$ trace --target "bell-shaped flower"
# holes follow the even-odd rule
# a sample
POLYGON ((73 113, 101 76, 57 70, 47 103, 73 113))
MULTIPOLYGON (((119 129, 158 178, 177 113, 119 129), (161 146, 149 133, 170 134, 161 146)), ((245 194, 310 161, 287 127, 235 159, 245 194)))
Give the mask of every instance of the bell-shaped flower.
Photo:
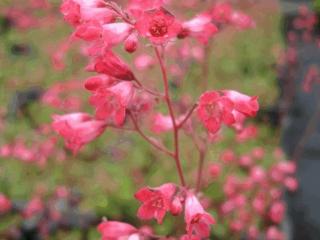
POLYGON ((225 123, 227 125, 232 125, 235 120, 232 114, 232 110, 234 106, 233 102, 229 99, 225 97, 220 96, 219 92, 213 91, 202 94, 199 101, 197 110, 197 114, 200 120, 210 133, 215 134, 220 128, 222 123, 225 123))
POLYGON ((122 81, 122 82, 116 84, 110 87, 102 87, 97 89, 90 98, 90 104, 95 106, 96 110, 95 117, 99 120, 104 120, 108 122, 112 121, 115 125, 119 126, 123 124, 126 114, 126 110, 129 104, 132 99, 134 94, 134 90, 133 85, 131 82, 122 81))
POLYGON ((94 140, 105 131, 106 127, 106 123, 103 121, 99 121, 95 120, 89 115, 85 113, 71 113, 73 114, 59 115, 54 115, 53 118, 52 128, 60 135, 64 138, 66 147, 72 150, 74 154, 78 152, 82 146, 94 140))
POLYGON ((145 187, 141 189, 135 194, 135 198, 139 200, 142 204, 139 209, 137 214, 140 219, 147 220, 155 218, 160 225, 163 222, 166 212, 172 210, 172 204, 173 198, 177 188, 174 184, 170 183, 166 183, 156 188, 145 187))
MULTIPOLYGON (((115 221, 103 221, 103 222, 99 224, 97 228, 99 233, 102 235, 101 240, 113 240, 126 239, 130 239, 130 237, 136 234, 138 234, 138 229, 137 229, 131 225, 126 223, 115 221)), ((134 239, 138 239, 140 238, 136 238, 134 239)))
POLYGON ((199 201, 193 194, 190 193, 189 192, 185 202, 185 215, 186 229, 189 236, 191 236, 194 234, 200 238, 200 239, 204 238, 208 238, 210 234, 210 225, 215 224, 215 220, 210 214, 205 211, 199 201))
POLYGON ((134 80, 135 78, 132 72, 129 67, 121 58, 116 55, 110 50, 106 50, 104 54, 100 56, 97 57, 92 64, 95 71, 101 74, 106 74, 113 77, 117 78, 121 80, 134 80))

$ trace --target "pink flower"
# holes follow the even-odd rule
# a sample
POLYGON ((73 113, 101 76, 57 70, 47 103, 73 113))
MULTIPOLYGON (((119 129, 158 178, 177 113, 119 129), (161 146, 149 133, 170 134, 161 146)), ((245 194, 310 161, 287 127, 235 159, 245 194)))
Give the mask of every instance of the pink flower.
POLYGON ((299 186, 297 179, 293 177, 287 177, 284 182, 284 184, 288 190, 293 192, 297 190, 298 188, 298 184, 299 186))
POLYGON ((236 137, 236 141, 239 142, 244 142, 248 140, 256 138, 256 137, 258 133, 258 128, 255 126, 250 124, 239 132, 237 133, 236 137))
POLYGON ((263 168, 259 166, 257 166, 253 167, 250 171, 250 176, 253 181, 257 183, 260 183, 266 180, 266 173, 263 168))
POLYGON ((215 220, 209 213, 205 212, 199 201, 193 194, 189 193, 186 199, 185 204, 185 221, 187 225, 186 230, 190 238, 194 232, 194 234, 200 238, 205 238, 209 237, 210 233, 210 225, 215 224, 215 220))
POLYGON ((126 114, 126 110, 129 104, 133 97, 134 91, 132 82, 127 82, 123 81, 114 85, 110 87, 101 87, 96 90, 90 98, 90 103, 96 107, 96 113, 95 115, 97 119, 102 120, 111 120, 114 124, 118 126, 122 125, 125 119, 126 114))
POLYGON ((96 58, 93 63, 94 70, 99 73, 106 74, 113 77, 123 80, 134 80, 135 78, 132 72, 127 64, 110 50, 106 50, 104 54, 103 55, 96 58))
POLYGON ((29 201, 27 205, 23 211, 23 215, 25 218, 29 218, 40 213, 44 208, 44 205, 40 197, 34 197, 33 199, 29 201))
POLYGON ((101 240, 112 240, 127 239, 131 236, 138 233, 138 229, 129 224, 115 221, 103 221, 103 222, 99 224, 97 228, 99 232, 102 236, 101 240))
POLYGON ((216 178, 220 176, 221 172, 221 165, 216 163, 215 164, 211 164, 209 167, 209 173, 211 177, 215 179, 216 178))
POLYGON ((129 53, 132 53, 136 51, 138 47, 138 36, 136 32, 134 32, 130 34, 126 40, 125 39, 124 46, 125 50, 129 53))
POLYGON ((278 229, 276 226, 272 226, 268 228, 266 234, 266 240, 284 240, 285 238, 284 234, 279 230, 278 229))
POLYGON ((192 19, 188 21, 183 23, 183 28, 181 32, 179 33, 179 37, 191 36, 196 38, 200 42, 204 44, 207 44, 210 38, 215 35, 218 31, 218 29, 211 21, 211 16, 207 14, 201 14, 192 19))
POLYGON ((95 91, 102 87, 108 87, 115 83, 116 81, 117 80, 109 76, 105 75, 98 75, 96 76, 89 77, 87 80, 86 78, 84 86, 87 90, 91 91, 95 91))
POLYGON ((227 23, 229 20, 233 10, 230 4, 228 3, 217 3, 212 10, 211 15, 213 20, 219 23, 227 23))
POLYGON ((71 113, 73 114, 59 115, 54 115, 53 118, 52 128, 60 135, 65 139, 66 147, 72 150, 74 154, 78 152, 82 146, 94 140, 105 131, 106 126, 105 122, 101 121, 94 120, 91 116, 85 113, 71 113))
POLYGON ((4 194, 0 193, 0 215, 5 214, 10 211, 12 207, 12 203, 11 202, 4 194))
POLYGON ((230 17, 230 22, 241 29, 245 29, 252 28, 256 26, 255 22, 252 19, 252 18, 240 12, 236 12, 236 11, 232 13, 230 17))
POLYGON ((236 158, 235 153, 230 149, 228 149, 223 152, 222 153, 220 157, 220 158, 224 163, 228 163, 233 162, 236 158))
POLYGON ((273 203, 269 211, 269 216, 272 222, 277 223, 275 224, 280 224, 282 221, 284 217, 285 211, 285 204, 282 202, 278 201, 278 202, 273 203))
POLYGON ((199 102, 199 105, 197 109, 197 113, 199 118, 203 124, 208 130, 212 134, 216 133, 220 128, 222 123, 225 123, 226 125, 230 125, 234 123, 234 118, 232 114, 233 104, 229 99, 225 97, 221 97, 218 92, 214 91, 210 91, 212 92, 207 92, 201 95, 199 102))
POLYGON ((259 105, 257 99, 259 97, 251 97, 233 90, 226 90, 222 92, 224 93, 224 95, 231 100, 234 104, 234 108, 239 112, 247 116, 254 117, 259 109, 259 105))
POLYGON ((130 0, 128 4, 128 9, 131 14, 135 17, 140 17, 143 13, 144 11, 148 10, 157 9, 163 6, 163 4, 164 0, 130 0))
POLYGON ((64 0, 60 8, 61 13, 64 15, 64 20, 73 25, 77 25, 79 24, 81 20, 80 5, 76 2, 73 0, 64 0))
POLYGON ((133 29, 133 26, 127 23, 119 22, 115 22, 117 23, 111 23, 103 25, 103 29, 102 36, 103 39, 105 44, 109 47, 112 47, 121 43, 125 41, 129 36, 133 29))
POLYGON ((97 39, 100 38, 102 29, 100 24, 99 24, 96 22, 89 22, 81 24, 77 27, 75 32, 75 36, 86 41, 92 41, 97 39))
POLYGON ((173 128, 173 124, 172 120, 170 116, 166 116, 160 113, 157 113, 157 114, 153 116, 152 121, 151 130, 155 133, 160 133, 168 131, 172 129, 173 128))
POLYGON ((171 39, 177 36, 181 29, 181 24, 177 22, 177 21, 173 15, 163 8, 158 8, 160 9, 155 9, 144 12, 140 18, 136 22, 135 26, 140 35, 144 37, 148 37, 153 44, 163 44, 167 42, 171 39))
MULTIPOLYGON (((164 115, 160 113, 158 113, 153 116, 151 125, 151 129, 153 132, 158 134, 169 131, 172 129, 173 129, 173 123, 171 117, 168 115, 164 115)), ((184 116, 181 116, 176 119, 177 124, 179 124, 184 118, 184 116)))
POLYGON ((135 198, 139 200, 142 204, 139 209, 137 214, 140 219, 147 220, 155 218, 159 224, 161 224, 166 213, 166 212, 171 210, 172 203, 173 197, 176 191, 176 186, 171 183, 166 183, 157 188, 153 188, 145 187, 141 189, 135 194, 135 198))

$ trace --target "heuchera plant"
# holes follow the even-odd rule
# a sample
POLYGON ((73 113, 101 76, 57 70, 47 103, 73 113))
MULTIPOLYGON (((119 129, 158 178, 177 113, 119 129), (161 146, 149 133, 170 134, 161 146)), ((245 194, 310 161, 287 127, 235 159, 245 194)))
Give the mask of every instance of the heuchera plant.
MULTIPOLYGON (((82 40, 83 46, 82 51, 90 60, 85 70, 96 73, 85 81, 84 87, 91 94, 89 102, 95 110, 94 116, 82 112, 53 116, 52 128, 65 139, 65 145, 76 154, 82 147, 113 128, 135 131, 155 149, 173 159, 179 179, 178 183, 164 183, 157 187, 144 187, 137 191, 134 197, 141 203, 137 215, 140 220, 155 220, 161 225, 167 213, 177 217, 184 217, 186 233, 181 236, 173 236, 172 239, 202 239, 210 237, 210 227, 215 224, 215 219, 206 208, 205 199, 200 198, 203 185, 203 171, 204 161, 210 145, 219 139, 224 126, 234 129, 240 141, 255 135, 254 128, 244 126, 245 119, 255 116, 259 108, 258 99, 233 90, 212 90, 204 89, 198 101, 193 102, 185 98, 185 93, 172 99, 171 86, 173 81, 178 87, 183 81, 193 61, 205 66, 209 56, 208 52, 211 41, 226 25, 233 25, 240 29, 255 27, 254 21, 248 16, 234 9, 228 3, 206 4, 205 11, 200 12, 190 19, 183 18, 183 12, 171 12, 174 6, 193 8, 197 6, 198 1, 181 1, 180 5, 169 0, 131 0, 121 7, 116 2, 97 0, 62 0, 61 11, 65 20, 74 28, 74 32, 59 52, 59 57, 54 61, 61 61, 61 55, 73 42, 82 40), (199 154, 199 165, 195 182, 185 178, 185 173, 182 167, 181 146, 181 133, 191 138, 199 154), (134 54, 133 65, 128 65, 118 52, 121 47, 128 54, 134 54), (162 133, 172 134, 173 146, 168 146, 162 142, 162 133), (156 78, 150 73, 155 72, 157 77, 158 70, 161 74, 156 82, 150 81, 149 77, 156 78), (151 138, 142 126, 148 126, 155 135, 151 138), (166 113, 158 111, 159 106, 166 106, 166 113), (157 82, 162 82, 162 88, 157 90, 157 82)), ((245 198, 240 192, 251 187, 254 181, 269 184, 263 169, 252 165, 251 156, 241 156, 238 160, 238 164, 245 168, 251 169, 248 181, 243 183, 231 176, 227 178, 224 190, 229 199, 225 203, 222 209, 224 216, 245 203, 245 198)), ((105 220, 97 227, 103 239, 169 239, 169 237, 155 235, 151 229, 143 227, 139 229, 126 223, 105 220)), ((272 205, 270 217, 275 224, 282 220, 283 202, 277 202, 272 205)), ((279 182, 286 178, 287 184, 294 188, 296 183, 277 168, 273 173, 281 175, 279 182)), ((220 163, 210 166, 209 172, 213 179, 219 176, 221 169, 220 163)), ((256 209, 263 211, 266 199, 262 196, 256 202, 256 209)), ((235 232, 243 228, 240 219, 231 223, 231 227, 235 232)), ((224 155, 222 162, 234 161, 235 157, 229 152, 224 155)), ((258 234, 258 230, 252 225, 248 231, 253 240, 258 234)), ((206 70, 199 79, 199 84, 208 80, 206 70)), ((264 154, 258 149, 252 155, 258 158, 264 154)), ((268 229, 270 235, 278 234, 277 229, 268 229)))

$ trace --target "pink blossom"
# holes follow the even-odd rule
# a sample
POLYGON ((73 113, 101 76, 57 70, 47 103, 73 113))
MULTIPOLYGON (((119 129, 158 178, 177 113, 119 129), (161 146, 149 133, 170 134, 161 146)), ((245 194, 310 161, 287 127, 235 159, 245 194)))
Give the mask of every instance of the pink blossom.
POLYGON ((236 141, 240 142, 244 142, 249 140, 252 139, 253 139, 257 136, 258 132, 258 128, 255 126, 251 124, 247 126, 239 132, 237 133, 236 137, 236 141))
POLYGON ((60 135, 65 139, 65 143, 67 148, 72 149, 73 153, 77 153, 83 145, 87 144, 95 139, 104 132, 106 126, 105 122, 101 121, 94 120, 91 116, 85 113, 71 113, 73 114, 59 115, 54 115, 53 118, 52 128, 60 135))
POLYGON ((200 42, 204 44, 207 44, 210 38, 215 35, 218 31, 218 29, 211 21, 211 16, 208 14, 201 14, 188 21, 183 23, 182 27, 182 31, 179 33, 179 37, 183 37, 190 36, 195 37, 200 42))
POLYGON ((0 215, 5 214, 10 211, 12 207, 12 203, 11 202, 4 194, 0 193, 0 215))
POLYGON ((284 182, 284 184, 288 190, 293 192, 297 190, 299 185, 297 179, 293 177, 287 177, 284 182))
POLYGON ((99 232, 102 236, 101 240, 112 240, 127 239, 131 236, 138 233, 138 229, 129 224, 115 221, 103 221, 103 222, 99 224, 97 228, 99 232))
POLYGON ((256 25, 252 18, 247 15, 244 14, 236 11, 232 13, 230 17, 230 22, 241 29, 243 29, 254 28, 256 25))
POLYGON ((87 80, 86 78, 84 86, 87 90, 91 91, 95 91, 102 87, 108 87, 115 83, 116 81, 117 80, 109 76, 105 75, 98 75, 96 76, 89 77, 87 80))
POLYGON ((233 11, 233 10, 230 4, 228 3, 219 3, 215 5, 211 12, 212 19, 217 22, 220 23, 226 23, 228 22, 233 11))
POLYGON ((229 99, 225 97, 221 97, 218 92, 214 91, 210 91, 212 92, 207 92, 201 95, 199 102, 199 105, 197 109, 197 113, 200 120, 210 133, 215 134, 220 128, 222 123, 225 123, 226 125, 230 125, 234 123, 234 118, 231 112, 233 107, 233 103, 229 99))
POLYGON ((43 202, 42 202, 41 198, 37 197, 34 197, 31 201, 30 200, 23 211, 23 215, 25 218, 29 218, 35 215, 40 213, 43 210, 44 206, 43 202))
POLYGON ((211 164, 209 167, 209 173, 211 177, 215 179, 215 178, 219 177, 219 176, 221 173, 221 165, 219 164, 211 164))
POLYGON ((226 90, 222 92, 226 95, 224 96, 228 97, 234 104, 234 108, 239 112, 246 115, 247 116, 254 117, 259 109, 259 105, 257 99, 259 97, 251 97, 233 90, 226 90))
POLYGON ((266 234, 266 240, 284 240, 285 238, 284 234, 275 226, 272 226, 268 228, 266 234))
POLYGON ((181 24, 177 22, 177 21, 173 15, 163 8, 158 8, 160 9, 155 9, 143 12, 142 16, 138 19, 135 25, 136 29, 137 29, 141 36, 149 38, 152 43, 157 44, 163 44, 167 42, 171 39, 176 37, 179 33, 181 29, 181 24))
POLYGON ((95 71, 99 73, 106 74, 113 77, 123 80, 134 80, 135 78, 132 72, 129 67, 121 58, 116 55, 110 50, 106 50, 103 55, 98 57, 94 59, 93 66, 95 71))
POLYGON ((210 233, 210 225, 215 224, 215 219, 208 213, 204 210, 199 201, 193 194, 189 193, 186 199, 185 204, 185 214, 186 230, 190 238, 194 232, 194 234, 201 239, 201 238, 205 238, 209 237, 210 233))
POLYGON ((111 47, 119 44, 123 42, 128 38, 131 33, 133 29, 133 26, 127 23, 119 22, 115 22, 117 23, 111 23, 103 25, 102 37, 105 44, 109 47, 111 47))
POLYGON ((250 171, 250 176, 252 180, 256 183, 261 183, 266 180, 266 173, 263 168, 260 167, 260 166, 257 166, 253 167, 250 171))
POLYGON ((176 196, 173 200, 171 204, 171 207, 170 211, 173 216, 178 216, 182 211, 183 209, 182 202, 185 200, 181 198, 176 196))
POLYGON ((60 8, 61 13, 64 15, 64 19, 69 23, 73 25, 77 25, 80 23, 81 19, 80 6, 76 1, 72 0, 64 0, 60 8))
POLYGON ((136 17, 140 17, 143 13, 143 12, 147 10, 158 9, 162 7, 164 3, 164 0, 130 0, 127 8, 130 13, 134 16, 136 17))
POLYGON ((99 24, 96 22, 86 22, 88 23, 84 23, 78 26, 75 31, 75 36, 86 41, 92 41, 97 39, 100 38, 102 29, 100 24, 99 24))
POLYGON ((135 194, 135 198, 139 200, 142 204, 139 209, 137 214, 140 219, 147 220, 155 218, 160 225, 163 221, 164 216, 165 217, 166 212, 172 210, 172 204, 173 196, 176 191, 176 186, 171 183, 167 183, 155 188, 145 187, 141 189, 135 194))
MULTIPOLYGON (((151 126, 151 130, 155 133, 161 133, 169 131, 172 129, 173 129, 173 123, 171 117, 168 115, 164 115, 160 113, 158 113, 153 116, 151 126)), ((184 116, 181 116, 176 119, 177 124, 179 124, 184 118, 184 116)))
POLYGON ((257 227, 253 225, 251 225, 248 229, 247 233, 248 235, 248 240, 258 240, 259 238, 259 231, 257 227))
POLYGON ((136 51, 138 47, 138 37, 136 32, 132 32, 134 33, 131 33, 125 41, 124 44, 125 49, 128 53, 132 53, 136 51))
POLYGON ((123 124, 125 119, 126 114, 126 110, 129 104, 132 99, 134 93, 133 84, 130 82, 123 81, 114 85, 110 87, 101 87, 96 90, 90 98, 90 103, 96 107, 96 111, 95 115, 98 120, 105 120, 112 121, 115 125, 119 126, 123 124))
POLYGON ((269 211, 269 216, 272 222, 277 223, 275 224, 280 224, 282 221, 284 217, 285 211, 285 206, 284 202, 278 201, 271 205, 271 207, 269 211))
POLYGON ((226 149, 228 150, 223 151, 221 155, 220 154, 220 159, 225 163, 229 163, 235 161, 236 157, 234 152, 230 149, 226 149))

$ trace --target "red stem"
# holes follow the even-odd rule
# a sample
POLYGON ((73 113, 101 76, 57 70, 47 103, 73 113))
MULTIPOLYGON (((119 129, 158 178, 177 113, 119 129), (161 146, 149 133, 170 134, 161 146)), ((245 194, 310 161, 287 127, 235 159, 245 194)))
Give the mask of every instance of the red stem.
POLYGON ((163 152, 172 157, 174 157, 174 153, 173 153, 166 148, 158 144, 143 133, 138 124, 135 118, 132 114, 133 113, 129 112, 129 115, 132 120, 133 123, 136 131, 149 143, 157 149, 163 152))
POLYGON ((165 99, 169 112, 173 124, 173 128, 174 148, 174 155, 173 157, 175 161, 178 173, 182 186, 186 186, 182 168, 181 165, 180 155, 179 138, 179 128, 176 122, 176 121, 172 104, 169 93, 169 89, 167 73, 165 68, 164 63, 157 47, 154 47, 156 55, 160 65, 164 86, 165 95, 165 99))
POLYGON ((177 126, 179 128, 183 127, 183 126, 191 116, 198 105, 199 104, 194 104, 190 110, 188 112, 186 116, 177 126))

